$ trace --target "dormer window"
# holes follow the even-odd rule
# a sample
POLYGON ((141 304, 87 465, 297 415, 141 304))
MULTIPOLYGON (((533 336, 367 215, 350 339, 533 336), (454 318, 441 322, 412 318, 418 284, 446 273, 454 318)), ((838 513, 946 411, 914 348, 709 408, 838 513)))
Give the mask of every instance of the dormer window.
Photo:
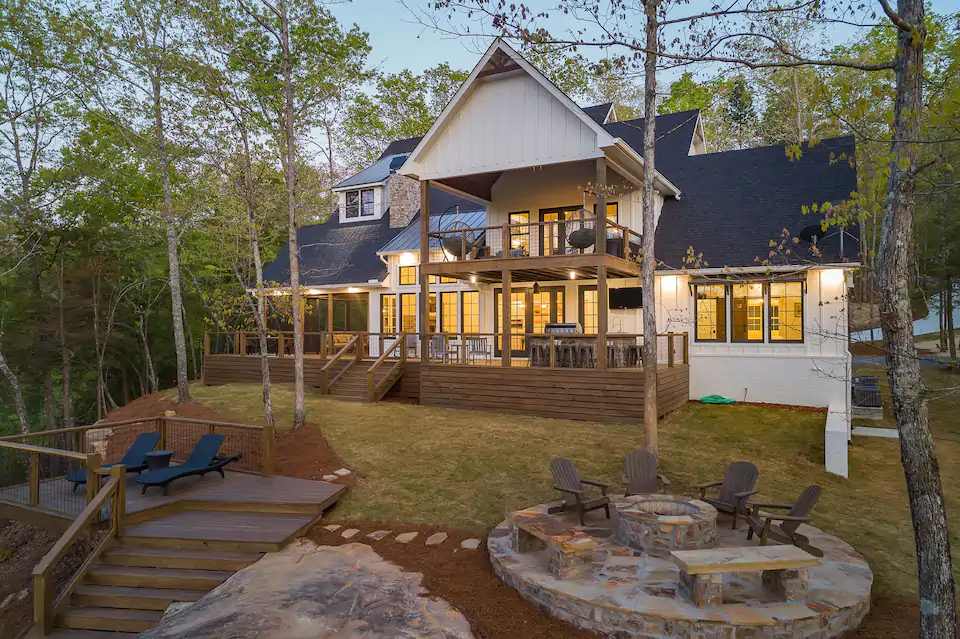
POLYGON ((346 192, 345 217, 349 219, 366 218, 375 216, 375 204, 374 189, 369 189, 355 190, 346 192))

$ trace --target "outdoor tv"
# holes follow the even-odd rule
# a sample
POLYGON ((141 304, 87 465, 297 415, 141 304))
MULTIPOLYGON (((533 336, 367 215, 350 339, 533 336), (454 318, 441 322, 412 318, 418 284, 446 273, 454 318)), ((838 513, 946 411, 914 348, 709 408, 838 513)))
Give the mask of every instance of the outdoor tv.
POLYGON ((613 288, 609 290, 609 307, 612 309, 634 309, 642 307, 642 287, 626 287, 624 288, 613 288))

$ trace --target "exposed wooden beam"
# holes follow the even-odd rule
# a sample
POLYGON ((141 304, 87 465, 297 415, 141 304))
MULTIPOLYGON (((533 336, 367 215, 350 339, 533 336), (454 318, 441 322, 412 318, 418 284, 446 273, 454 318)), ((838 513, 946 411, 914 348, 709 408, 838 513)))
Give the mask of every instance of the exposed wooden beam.
POLYGON ((506 367, 511 367, 511 351, 512 347, 511 332, 511 307, 512 275, 510 270, 506 269, 502 271, 502 282, 503 282, 501 311, 502 313, 501 329, 502 335, 501 358, 501 366, 506 367))
POLYGON ((607 269, 606 265, 600 265, 597 269, 597 294, 598 300, 597 363, 598 369, 603 370, 607 368, 607 340, 609 305, 609 299, 607 283, 607 269))
POLYGON ((596 217, 595 228, 596 232, 595 249, 596 253, 606 253, 606 202, 607 168, 606 159, 603 157, 596 159, 595 197, 596 201, 596 217))
POLYGON ((422 180, 420 184, 421 193, 420 202, 420 283, 419 320, 418 324, 421 355, 421 363, 426 364, 429 360, 429 350, 427 346, 429 287, 429 277, 424 268, 429 262, 429 230, 430 208, 430 188, 431 184, 429 180, 422 180))

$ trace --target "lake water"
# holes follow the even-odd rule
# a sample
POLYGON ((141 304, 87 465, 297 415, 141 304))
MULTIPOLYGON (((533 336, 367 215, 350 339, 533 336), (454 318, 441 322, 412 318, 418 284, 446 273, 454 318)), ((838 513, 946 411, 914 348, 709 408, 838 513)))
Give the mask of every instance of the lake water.
MULTIPOLYGON (((940 316, 940 310, 938 306, 938 297, 928 299, 928 307, 930 311, 926 317, 914 321, 913 326, 913 334, 917 335, 929 333, 934 333, 939 331, 940 316)), ((853 342, 865 342, 882 339, 882 331, 878 328, 872 331, 868 330, 855 332, 850 335, 853 342)), ((955 328, 960 328, 960 307, 955 306, 953 316, 955 328)))

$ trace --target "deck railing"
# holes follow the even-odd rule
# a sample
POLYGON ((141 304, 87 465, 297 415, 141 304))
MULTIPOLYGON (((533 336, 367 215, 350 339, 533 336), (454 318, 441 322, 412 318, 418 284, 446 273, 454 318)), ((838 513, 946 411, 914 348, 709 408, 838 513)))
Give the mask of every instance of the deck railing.
MULTIPOLYGON (((599 367, 600 339, 596 334, 571 333, 561 334, 529 333, 511 333, 509 337, 510 350, 509 367, 524 367, 592 369, 599 367)), ((430 333, 427 337, 427 362, 435 364, 479 366, 504 366, 503 347, 506 336, 502 333, 430 333)), ((606 368, 638 369, 643 367, 642 355, 643 335, 611 333, 606 336, 606 368)), ((689 348, 687 333, 665 333, 657 335, 657 363, 670 367, 688 363, 689 348)))
POLYGON ((392 345, 388 347, 378 359, 367 369, 368 383, 368 400, 372 402, 377 401, 389 390, 388 382, 395 377, 406 360, 407 354, 407 333, 400 333, 392 345), (388 361, 392 362, 391 366, 385 371, 379 370, 388 361), (376 379, 379 372, 380 380, 376 379))
POLYGON ((84 505, 93 498, 97 487, 94 472, 102 466, 102 456, 95 452, 88 453, 47 447, 44 441, 10 441, 0 440, 0 503, 7 502, 39 517, 46 515, 68 517, 76 516, 84 505), (86 482, 86 500, 78 500, 74 494, 75 486, 63 480, 64 476, 75 473, 82 475, 86 482))
POLYGON ((99 478, 88 481, 87 487, 96 491, 82 511, 51 549, 33 570, 34 591, 33 595, 35 631, 41 636, 49 634, 54 620, 69 602, 73 592, 112 541, 123 535, 123 522, 125 507, 126 468, 122 465, 115 465, 105 472, 110 477, 98 491, 99 478), (71 570, 75 562, 64 561, 68 553, 77 543, 89 544, 93 548, 83 553, 84 559, 77 569, 71 570), (105 530, 98 526, 105 514, 109 519, 109 525, 105 530), (58 582, 64 585, 57 590, 58 582))
MULTIPOLYGON (((583 220, 538 221, 491 226, 433 231, 428 234, 430 249, 430 263, 440 263, 452 261, 479 260, 490 258, 517 258, 588 254, 596 253, 596 219, 591 217, 583 220)), ((605 220, 602 234, 606 241, 599 251, 631 261, 638 261, 642 240, 641 234, 610 220, 605 220)))
MULTIPOLYGON (((252 331, 234 331, 232 332, 206 332, 204 338, 204 355, 261 355, 259 333, 252 331)), ((364 331, 322 331, 322 332, 304 332, 304 354, 312 356, 327 357, 335 353, 355 335, 368 333, 364 331)), ((267 354, 279 357, 292 357, 294 352, 294 333, 290 331, 267 331, 267 354)))
MULTIPOLYGON (((232 456, 243 452, 241 460, 230 465, 230 469, 268 475, 273 473, 273 449, 274 429, 255 425, 197 419, 172 415, 159 416, 99 423, 90 425, 13 435, 0 438, 0 453, 11 448, 10 444, 25 444, 63 447, 55 451, 60 456, 86 459, 88 453, 98 455, 97 469, 102 461, 119 461, 139 434, 153 432, 160 433, 160 440, 155 449, 173 450, 173 460, 186 460, 200 436, 209 433, 219 433, 225 437, 219 454, 232 456)), ((49 477, 62 479, 66 472, 57 472, 49 477)), ((4 482, 1 486, 14 486, 4 482)))
POLYGON ((331 388, 357 361, 361 360, 364 355, 365 340, 363 335, 353 335, 349 341, 326 362, 322 369, 322 377, 321 392, 328 395, 331 388), (355 351, 352 357, 348 357, 351 350, 355 351), (335 366, 340 362, 339 371, 335 366))

